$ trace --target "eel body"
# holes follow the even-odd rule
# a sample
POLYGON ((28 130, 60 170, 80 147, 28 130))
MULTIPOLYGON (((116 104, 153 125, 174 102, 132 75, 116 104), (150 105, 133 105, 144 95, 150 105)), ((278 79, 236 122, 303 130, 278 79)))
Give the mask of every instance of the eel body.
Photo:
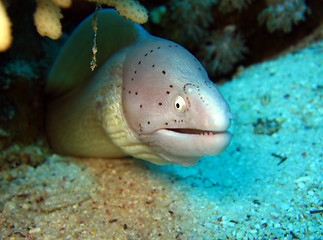
POLYGON ((98 12, 97 57, 98 69, 91 72, 89 65, 92 58, 93 33, 92 26, 93 14, 79 25, 66 43, 51 69, 47 82, 46 91, 48 98, 46 127, 49 140, 52 147, 57 153, 74 156, 115 158, 129 155, 158 164, 176 164, 186 166, 194 165, 202 156, 220 154, 231 142, 231 135, 227 130, 230 125, 231 114, 228 105, 219 92, 214 83, 210 81, 204 68, 196 58, 180 45, 171 41, 152 36, 139 25, 125 19, 113 10, 102 10, 98 12))

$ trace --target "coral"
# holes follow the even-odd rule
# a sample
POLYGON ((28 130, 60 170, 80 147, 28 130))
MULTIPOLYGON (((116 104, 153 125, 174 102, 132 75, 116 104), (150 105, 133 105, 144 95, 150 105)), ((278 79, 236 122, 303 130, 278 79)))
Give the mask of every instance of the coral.
POLYGON ((301 21, 305 21, 305 12, 310 13, 309 9, 306 5, 304 0, 266 0, 268 7, 261 12, 258 16, 258 21, 260 25, 266 23, 267 28, 269 32, 273 32, 279 30, 281 30, 286 33, 291 32, 293 23, 296 25, 301 21))
POLYGON ((58 6, 62 8, 69 8, 71 5, 72 4, 72 0, 53 0, 53 3, 58 6))
POLYGON ((7 50, 10 46, 12 41, 11 30, 11 23, 9 18, 6 12, 5 8, 4 3, 0 0, 0 30, 1 28, 0 35, 0 52, 3 51, 7 50))
POLYGON ((103 4, 113 7, 118 11, 120 15, 124 16, 126 18, 130 19, 134 22, 142 24, 148 21, 148 16, 147 11, 143 6, 139 4, 139 2, 132 0, 87 0, 90 1, 97 2, 103 4))
POLYGON ((221 12, 225 13, 229 13, 235 11, 233 10, 238 10, 240 13, 242 10, 242 9, 246 8, 248 4, 249 4, 253 1, 251 0, 220 0, 218 4, 218 7, 221 12))
POLYGON ((236 26, 232 25, 225 27, 223 31, 219 30, 216 31, 208 29, 215 19, 212 12, 212 6, 217 5, 220 12, 227 13, 236 10, 240 11, 248 5, 253 0, 240 0, 236 1, 228 0, 210 0, 206 1, 190 0, 180 0, 182 1, 171 0, 170 2, 171 18, 179 25, 179 38, 175 36, 175 41, 179 41, 185 44, 192 41, 199 45, 198 55, 209 73, 212 75, 227 73, 233 69, 234 64, 243 59, 243 53, 247 52, 247 48, 244 46, 244 42, 240 35, 235 33, 236 26))
MULTIPOLYGON (((63 16, 60 12, 60 8, 66 8, 71 6, 71 0, 37 0, 37 9, 34 15, 35 23, 37 27, 37 31, 43 36, 47 36, 53 39, 58 39, 61 35, 62 31, 62 27, 60 21, 63 16)), ((119 13, 125 17, 130 19, 135 22, 142 24, 148 20, 147 12, 146 9, 137 2, 133 0, 87 0, 90 2, 94 2, 107 5, 115 8, 119 13)))
MULTIPOLYGON (((41 36, 46 36, 52 39, 57 39, 61 36, 62 32, 62 28, 60 20, 63 16, 61 13, 61 8, 67 8, 71 6, 73 0, 36 0, 37 6, 36 10, 34 14, 34 19, 37 30, 41 36)), ((135 0, 86 0, 90 2, 94 2, 107 5, 115 8, 120 14, 126 18, 130 19, 135 22, 142 24, 146 22, 148 18, 147 10, 135 0)), ((0 1, 0 51, 4 51, 8 49, 10 45, 12 37, 10 28, 11 24, 9 19, 4 8, 4 4, 0 1)))
POLYGON ((200 56, 202 61, 209 73, 213 75, 217 73, 226 73, 230 72, 233 68, 234 64, 243 59, 243 53, 247 53, 247 49, 244 45, 244 41, 239 33, 235 33, 235 26, 230 25, 225 27, 223 31, 219 30, 212 32, 210 37, 207 38, 201 48, 200 56))
POLYGON ((60 8, 51 0, 36 0, 37 4, 37 8, 35 13, 34 14, 34 18, 35 24, 37 28, 38 33, 42 36, 47 36, 52 39, 57 39, 61 36, 62 32, 62 27, 60 21, 60 19, 64 17, 63 16, 60 12, 60 8))
MULTIPOLYGON (((309 1, 301 0, 207 0, 203 1, 195 0, 171 0, 167 3, 158 3, 152 7, 150 20, 152 24, 148 30, 154 34, 168 38, 183 45, 194 54, 199 56, 201 60, 209 71, 212 81, 219 81, 218 76, 225 72, 228 77, 231 69, 234 70, 234 66, 230 66, 230 64, 236 64, 246 51, 244 46, 244 42, 248 43, 248 57, 242 64, 247 65, 272 57, 287 47, 297 42, 306 36, 313 33, 315 29, 318 29, 323 19, 323 15, 319 12, 323 5, 323 1, 309 1), (229 25, 234 25, 237 30, 233 33, 229 34, 225 31, 219 31, 229 25), (218 44, 223 44, 225 39, 229 41, 226 45, 231 46, 228 52, 218 48, 218 44), (293 26, 305 20, 305 16, 307 20, 290 34, 283 36, 291 31, 293 26), (272 34, 273 31, 281 30, 278 34, 272 34), (260 24, 267 24, 268 30, 260 24), (311 17, 307 16, 311 11, 311 17), (215 51, 220 51, 217 55, 215 51), (245 41, 241 37, 243 35, 245 41)), ((311 41, 315 41, 313 37, 311 41)))
POLYGON ((204 1, 196 0, 171 0, 170 3, 171 8, 170 9, 172 13, 171 19, 175 21, 181 29, 181 41, 186 38, 191 39, 195 42, 199 41, 203 34, 203 30, 209 27, 210 23, 213 21, 212 14, 212 6, 217 0, 208 0, 204 1))

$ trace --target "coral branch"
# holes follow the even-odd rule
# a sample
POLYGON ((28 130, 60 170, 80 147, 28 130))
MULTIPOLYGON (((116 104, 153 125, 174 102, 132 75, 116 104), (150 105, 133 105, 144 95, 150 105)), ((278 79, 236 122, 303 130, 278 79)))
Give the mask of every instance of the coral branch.
POLYGON ((52 0, 36 0, 37 4, 37 8, 35 13, 34 14, 34 18, 35 24, 37 28, 38 33, 42 36, 46 36, 52 39, 57 39, 61 36, 62 32, 62 27, 60 21, 60 20, 64 16, 60 13, 60 9, 57 5, 56 6, 52 0))
POLYGON ((10 46, 12 41, 11 30, 11 23, 9 18, 6 12, 5 8, 4 3, 0 0, 0 52, 3 51, 7 50, 10 46))
POLYGON ((148 17, 147 10, 135 0, 87 0, 90 2, 96 2, 102 4, 109 5, 107 6, 114 7, 119 13, 119 14, 137 23, 142 24, 148 21, 148 17))
POLYGON ((258 16, 258 21, 260 25, 266 23, 267 28, 269 32, 273 32, 279 30, 281 30, 286 33, 291 32, 293 23, 296 25, 301 21, 305 21, 305 12, 310 13, 309 9, 306 5, 304 0, 267 0, 268 7, 261 12, 258 16))
POLYGON ((248 51, 244 44, 244 41, 240 34, 235 32, 236 26, 230 25, 225 27, 223 31, 219 30, 213 31, 210 37, 208 37, 203 45, 201 45, 201 50, 200 55, 203 63, 207 69, 209 73, 214 75, 217 73, 226 73, 230 72, 233 68, 235 64, 244 58, 244 53, 247 53, 248 51))
POLYGON ((205 29, 209 27, 210 23, 213 22, 212 11, 212 6, 217 1, 213 0, 207 0, 203 1, 197 0, 171 0, 170 3, 172 13, 171 17, 178 26, 182 29, 181 34, 182 35, 180 41, 191 40, 197 43, 202 36, 205 29))
POLYGON ((219 10, 223 13, 230 13, 236 10, 238 10, 240 13, 243 9, 247 8, 248 4, 249 4, 253 1, 251 0, 220 0, 218 4, 218 6, 219 10))

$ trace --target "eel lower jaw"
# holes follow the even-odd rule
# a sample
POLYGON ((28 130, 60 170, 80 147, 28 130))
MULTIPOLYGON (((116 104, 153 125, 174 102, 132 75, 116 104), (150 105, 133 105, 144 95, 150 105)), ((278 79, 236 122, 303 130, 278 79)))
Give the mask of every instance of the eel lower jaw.
POLYGON ((156 150, 162 158, 164 158, 168 163, 177 164, 185 166, 188 166, 196 164, 198 160, 204 156, 211 155, 216 155, 222 153, 229 144, 232 138, 230 132, 226 131, 216 131, 192 129, 182 129, 177 128, 173 129, 159 129, 151 134, 147 135, 141 135, 144 141, 156 150))

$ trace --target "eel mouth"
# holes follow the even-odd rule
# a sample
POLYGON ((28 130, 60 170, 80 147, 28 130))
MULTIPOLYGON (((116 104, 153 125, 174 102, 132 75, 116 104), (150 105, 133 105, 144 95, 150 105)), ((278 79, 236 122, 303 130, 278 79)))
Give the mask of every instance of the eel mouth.
POLYGON ((205 136, 212 136, 218 134, 220 134, 225 132, 227 131, 221 131, 203 130, 198 129, 182 128, 168 128, 164 130, 171 131, 182 134, 198 135, 205 136))
POLYGON ((164 128, 156 131, 150 135, 145 135, 147 142, 154 142, 159 149, 162 149, 170 155, 174 156, 178 156, 191 158, 193 157, 197 158, 202 157, 208 155, 216 155, 224 151, 224 150, 229 144, 231 140, 232 136, 230 132, 225 129, 216 131, 214 130, 207 130, 184 128, 164 128))
POLYGON ((222 153, 229 144, 232 137, 231 133, 227 129, 211 130, 206 130, 186 128, 164 128, 157 130, 151 134, 141 135, 142 142, 145 142, 158 152, 161 157, 169 163, 174 163, 185 166, 195 165, 201 157, 208 155, 216 155, 222 153))

